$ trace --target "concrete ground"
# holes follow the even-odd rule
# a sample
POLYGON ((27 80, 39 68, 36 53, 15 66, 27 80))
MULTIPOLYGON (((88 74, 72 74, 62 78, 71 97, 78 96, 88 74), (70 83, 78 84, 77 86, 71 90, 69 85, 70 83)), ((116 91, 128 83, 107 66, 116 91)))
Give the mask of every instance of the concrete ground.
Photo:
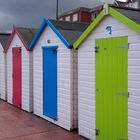
POLYGON ((25 112, 18 109, 1 100, 0 101, 0 140, 86 140, 78 135, 76 131, 70 132, 67 131, 53 124, 34 115, 30 113, 25 112))

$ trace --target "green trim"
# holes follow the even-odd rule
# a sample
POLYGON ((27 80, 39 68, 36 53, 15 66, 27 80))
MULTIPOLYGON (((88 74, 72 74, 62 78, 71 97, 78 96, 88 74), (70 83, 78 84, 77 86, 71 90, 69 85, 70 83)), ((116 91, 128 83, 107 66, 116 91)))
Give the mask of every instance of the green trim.
POLYGON ((136 23, 127 17, 120 13, 114 9, 110 7, 108 9, 108 14, 106 14, 106 9, 102 10, 100 14, 98 16, 89 26, 78 39, 74 44, 73 46, 76 50, 80 45, 87 37, 94 29, 106 15, 108 15, 112 16, 118 20, 122 23, 129 27, 131 29, 138 33, 140 33, 140 25, 136 23))
POLYGON ((75 49, 78 48, 78 47, 90 33, 100 22, 104 17, 106 9, 105 11, 105 9, 103 10, 102 11, 94 21, 95 22, 92 22, 89 26, 84 32, 78 39, 74 44, 73 46, 75 49))
POLYGON ((138 33, 140 33, 140 25, 135 22, 122 14, 110 7, 109 8, 109 15, 113 16, 115 18, 127 26, 131 29, 138 33))

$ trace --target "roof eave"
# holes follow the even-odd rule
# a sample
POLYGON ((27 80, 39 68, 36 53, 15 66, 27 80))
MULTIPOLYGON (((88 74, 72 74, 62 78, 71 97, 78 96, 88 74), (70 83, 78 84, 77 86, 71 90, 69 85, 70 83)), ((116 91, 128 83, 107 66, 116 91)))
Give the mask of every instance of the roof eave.
POLYGON ((110 7, 109 8, 109 15, 113 16, 115 18, 128 27, 138 33, 140 33, 140 25, 135 22, 129 18, 125 16, 119 12, 114 9, 110 7))
POLYGON ((15 33, 16 28, 13 26, 13 29, 11 34, 8 39, 4 49, 4 53, 6 53, 12 41, 13 37, 15 33))
POLYGON ((28 48, 31 50, 33 50, 34 47, 36 43, 41 35, 41 34, 46 26, 47 24, 47 22, 46 17, 43 21, 43 23, 41 25, 39 29, 35 35, 28 48))
POLYGON ((35 36, 31 43, 30 42, 29 49, 31 49, 31 51, 34 47, 37 41, 41 35, 44 29, 47 25, 52 29, 61 40, 65 45, 66 47, 70 49, 71 47, 71 46, 68 42, 56 28, 51 22, 49 19, 45 18, 43 21, 43 22, 35 36))
POLYGON ((101 21, 105 16, 109 15, 115 18, 121 22, 122 23, 129 27, 131 29, 138 33, 140 33, 140 25, 135 22, 122 14, 114 9, 110 7, 106 8, 108 9, 103 9, 96 19, 93 21, 85 31, 78 39, 74 44, 75 45, 73 45, 76 50, 81 44, 94 29, 101 21))
POLYGON ((49 26, 56 34, 65 45, 69 50, 71 47, 71 45, 69 43, 63 36, 59 31, 60 30, 57 30, 55 26, 48 20, 47 19, 47 23, 49 26))
POLYGON ((73 46, 76 50, 78 47, 85 39, 91 32, 100 22, 104 17, 106 12, 106 11, 107 10, 103 9, 98 16, 89 26, 78 39, 74 44, 73 46))
POLYGON ((4 53, 8 53, 7 52, 13 39, 15 34, 17 34, 17 35, 23 44, 27 51, 29 51, 28 47, 22 38, 20 34, 20 32, 19 34, 15 26, 13 26, 13 29, 11 35, 10 35, 6 44, 4 48, 4 53))

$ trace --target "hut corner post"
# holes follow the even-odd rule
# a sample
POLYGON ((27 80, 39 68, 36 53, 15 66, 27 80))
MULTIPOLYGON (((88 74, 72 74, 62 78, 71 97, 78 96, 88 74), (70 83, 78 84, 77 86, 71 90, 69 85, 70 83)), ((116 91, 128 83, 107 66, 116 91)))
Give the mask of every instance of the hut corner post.
POLYGON ((106 2, 104 5, 105 13, 103 14, 108 15, 109 13, 109 6, 106 2))

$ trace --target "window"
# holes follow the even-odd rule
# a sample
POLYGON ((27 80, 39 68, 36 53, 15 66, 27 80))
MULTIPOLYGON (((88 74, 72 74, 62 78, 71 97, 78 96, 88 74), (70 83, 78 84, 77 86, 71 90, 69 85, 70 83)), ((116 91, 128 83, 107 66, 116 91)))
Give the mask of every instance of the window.
POLYGON ((62 21, 65 19, 61 18, 58 20, 62 21))
POLYGON ((70 21, 70 16, 67 16, 65 20, 68 21, 70 21))
POLYGON ((92 12, 92 20, 93 20, 98 16, 98 12, 94 12, 93 14, 92 12))
POLYGON ((73 21, 78 21, 78 14, 77 13, 73 15, 73 21))

